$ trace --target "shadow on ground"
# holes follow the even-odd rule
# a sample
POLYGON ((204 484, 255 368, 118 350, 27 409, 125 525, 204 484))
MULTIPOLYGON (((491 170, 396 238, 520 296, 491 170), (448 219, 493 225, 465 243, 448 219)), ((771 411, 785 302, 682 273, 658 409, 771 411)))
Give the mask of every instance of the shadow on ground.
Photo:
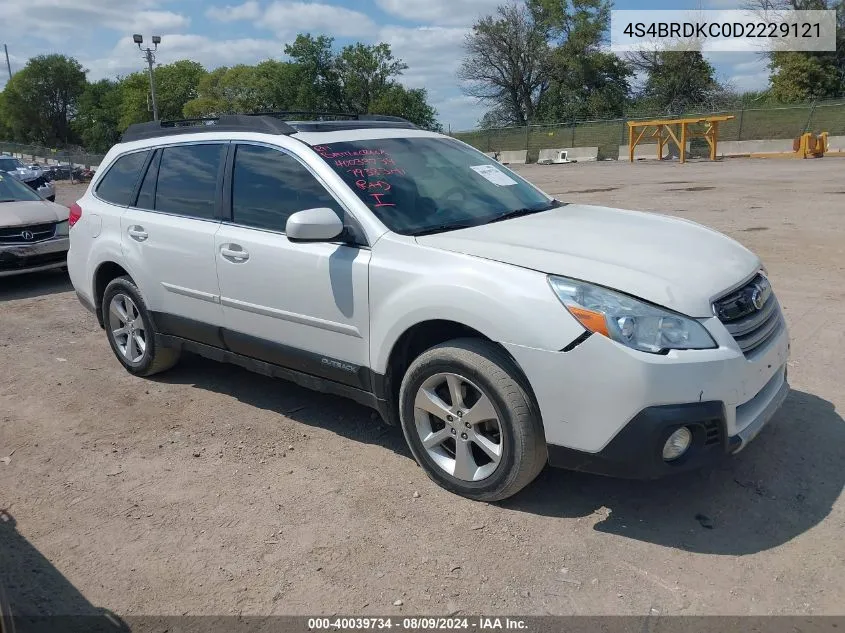
POLYGON ((5 301, 33 298, 57 293, 68 292, 74 290, 66 271, 45 271, 34 273, 26 273, 0 279, 0 302, 5 301))
POLYGON ((121 633, 129 630, 126 624, 114 614, 91 604, 60 571, 18 532, 14 517, 5 510, 0 510, 0 614, 5 628, 0 629, 12 633, 38 633, 52 631, 121 633))
POLYGON ((175 368, 150 379, 162 382, 193 385, 198 388, 227 395, 251 406, 278 413, 305 425, 321 428, 358 442, 383 446, 402 456, 413 459, 400 429, 386 425, 375 411, 344 398, 327 394, 318 393, 283 380, 271 378, 251 372, 231 364, 219 363, 186 353, 175 368))
POLYGON ((760 435, 740 454, 727 458, 715 468, 651 482, 625 481, 548 469, 524 492, 503 504, 513 510, 555 517, 576 517, 589 515, 604 506, 609 512, 607 518, 596 525, 597 530, 629 538, 700 553, 731 555, 752 554, 781 545, 809 530, 826 518, 842 492, 845 481, 845 423, 830 402, 801 391, 792 391, 784 405, 760 435))
MULTIPOLYGON (((548 468, 519 495, 500 503, 503 510, 563 518, 585 517, 602 510, 608 517, 596 525, 597 530, 637 540, 700 553, 731 555, 751 554, 782 545, 817 525, 829 514, 845 484, 845 423, 830 402, 801 391, 794 391, 764 431, 739 455, 727 457, 713 468, 655 481, 626 481, 548 468)), ((385 425, 371 410, 338 397, 319 394, 281 380, 261 377, 231 365, 223 365, 186 355, 180 366, 160 377, 161 381, 191 384, 203 389, 226 394, 252 406, 277 412, 306 425, 323 428, 355 441, 382 446, 406 458, 412 458, 400 430, 385 425)))

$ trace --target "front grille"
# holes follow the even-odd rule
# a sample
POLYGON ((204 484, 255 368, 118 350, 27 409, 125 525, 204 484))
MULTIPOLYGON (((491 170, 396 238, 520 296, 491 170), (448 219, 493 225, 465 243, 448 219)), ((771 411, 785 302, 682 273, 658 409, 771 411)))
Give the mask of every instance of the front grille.
POLYGON ((56 223, 41 223, 43 224, 9 227, 0 227, 0 243, 7 244, 28 244, 46 240, 54 236, 56 228, 56 223))
POLYGON ((38 176, 40 177, 30 180, 24 182, 33 189, 37 191, 41 187, 47 184, 46 179, 42 176, 38 176))
POLYGON ((735 340, 745 355, 752 353, 778 334, 784 324, 780 308, 769 281, 762 275, 757 275, 754 279, 741 288, 716 301, 713 306, 714 312, 735 340))
POLYGON ((0 272, 5 272, 37 267, 65 261, 67 254, 64 250, 60 252, 38 255, 20 257, 6 254, 0 254, 0 272))

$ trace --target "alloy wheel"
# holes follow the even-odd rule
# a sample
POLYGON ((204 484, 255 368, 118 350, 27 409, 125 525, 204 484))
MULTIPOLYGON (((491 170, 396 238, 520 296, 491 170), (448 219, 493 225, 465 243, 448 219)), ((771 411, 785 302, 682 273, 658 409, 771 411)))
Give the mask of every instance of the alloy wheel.
POLYGON ((125 294, 119 293, 112 297, 109 307, 109 324, 115 344, 119 352, 129 363, 136 364, 142 360, 146 351, 147 343, 147 332, 143 318, 132 298, 125 294))
POLYGON ((490 397, 474 383, 462 376, 452 373, 438 373, 426 379, 418 389, 414 403, 415 426, 423 446, 430 458, 446 473, 460 480, 474 482, 483 480, 492 475, 501 462, 504 448, 504 436, 501 422, 490 397))

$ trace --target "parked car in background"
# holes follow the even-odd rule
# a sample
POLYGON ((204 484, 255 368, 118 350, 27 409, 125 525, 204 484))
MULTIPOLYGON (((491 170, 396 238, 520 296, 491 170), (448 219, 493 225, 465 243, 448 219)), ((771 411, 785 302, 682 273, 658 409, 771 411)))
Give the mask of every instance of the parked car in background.
POLYGON ((14 177, 0 173, 0 277, 64 267, 68 249, 68 208, 41 198, 37 193, 14 177))
POLYGON ((10 156, 0 156, 0 172, 6 173, 24 183, 39 194, 42 197, 50 201, 55 201, 55 186, 45 176, 43 171, 40 167, 36 169, 26 166, 19 160, 10 156))

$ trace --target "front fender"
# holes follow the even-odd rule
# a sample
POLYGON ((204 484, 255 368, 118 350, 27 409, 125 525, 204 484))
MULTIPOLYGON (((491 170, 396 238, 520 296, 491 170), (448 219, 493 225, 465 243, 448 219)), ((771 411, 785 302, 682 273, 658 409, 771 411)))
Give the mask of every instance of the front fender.
POLYGON ((371 315, 371 363, 374 371, 384 374, 392 348, 404 332, 422 322, 434 320, 450 320, 475 329, 493 341, 550 350, 560 350, 584 332, 583 328, 566 310, 549 287, 546 275, 532 270, 470 256, 386 240, 382 240, 374 251, 370 271, 371 315))

